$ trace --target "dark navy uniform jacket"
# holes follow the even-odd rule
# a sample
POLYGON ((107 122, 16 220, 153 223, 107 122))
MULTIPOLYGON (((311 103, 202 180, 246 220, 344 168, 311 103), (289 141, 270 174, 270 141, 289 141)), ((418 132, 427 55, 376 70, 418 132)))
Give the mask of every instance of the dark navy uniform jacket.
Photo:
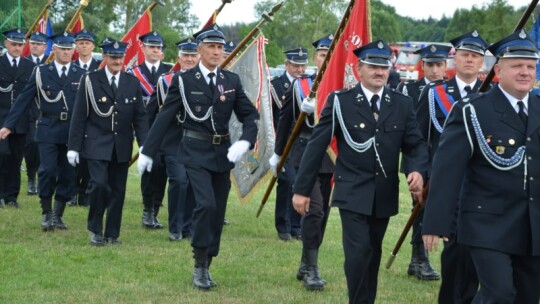
POLYGON ((422 234, 450 236, 453 230, 452 225, 457 202, 459 201, 459 211, 457 231, 458 242, 467 245, 486 248, 518 255, 532 254, 536 256, 540 256, 540 188, 537 184, 540 174, 540 167, 537 163, 540 159, 540 98, 529 93, 528 108, 528 124, 526 129, 510 103, 498 87, 494 87, 487 93, 466 98, 454 105, 440 139, 439 148, 434 160, 430 188, 424 216, 422 234), (475 131, 471 124, 470 109, 464 108, 468 103, 474 106, 485 139, 490 149, 498 155, 505 158, 511 157, 520 146, 526 146, 527 176, 524 176, 524 163, 513 169, 505 171, 494 168, 485 158, 478 144, 475 131), (472 137, 472 150, 465 128, 465 122, 468 126, 472 137), (463 117, 464 110, 466 114, 466 123, 463 117))
MULTIPOLYGON (((157 84, 158 79, 160 75, 167 73, 172 69, 172 65, 160 62, 156 72, 155 77, 152 77, 152 74, 145 63, 135 67, 140 69, 142 73, 146 78, 152 86, 155 92, 157 84)), ((144 89, 142 92, 143 96, 143 100, 145 100, 145 107, 149 102, 151 95, 147 95, 144 89)), ((149 125, 150 127, 155 119, 155 113, 148 113, 149 125)), ((132 73, 131 69, 128 73, 132 73)))
POLYGON ((279 120, 280 106, 278 106, 278 102, 282 105, 286 97, 286 93, 291 87, 291 83, 288 78, 285 71, 281 76, 272 79, 271 83, 274 90, 277 96, 272 96, 273 101, 272 106, 273 116, 274 128, 277 128, 279 120), (276 100, 277 97, 280 100, 276 100))
POLYGON ((134 132, 140 147, 144 144, 148 130, 148 124, 145 110, 143 105, 140 84, 137 78, 125 72, 121 72, 115 99, 105 71, 106 67, 99 70, 87 73, 81 80, 81 84, 77 96, 70 128, 68 149, 80 152, 82 157, 92 160, 100 160, 111 161, 114 151, 118 162, 127 162, 131 160, 132 155, 134 132), (87 91, 87 79, 92 83, 93 101, 87 91), (100 115, 93 106, 99 108, 100 115), (111 113, 111 115, 103 115, 105 113, 111 113))
MULTIPOLYGON (((8 59, 7 55, 0 56, 0 125, 5 125, 5 120, 17 97, 22 91, 31 77, 35 65, 32 61, 22 57, 20 57, 16 72, 13 72, 12 64, 8 59)), ((13 133, 25 134, 28 130, 28 115, 24 115, 18 122, 18 123, 10 128, 13 133)))
POLYGON ((419 102, 419 98, 422 92, 422 91, 427 84, 426 82, 426 78, 424 77, 423 79, 417 80, 401 82, 397 87, 396 90, 399 92, 411 97, 415 106, 416 109, 417 107, 419 102))
MULTIPOLYGON (((286 92, 282 107, 280 111, 279 120, 276 133, 275 152, 276 154, 281 156, 290 137, 290 135, 294 128, 297 120, 301 113, 298 103, 303 101, 298 101, 295 95, 296 93, 297 80, 295 80, 288 91, 286 92)), ((294 143, 290 151, 288 158, 290 163, 297 169, 300 165, 301 159, 310 137, 312 136, 313 128, 304 123, 297 138, 294 143)), ((327 154, 323 159, 320 169, 320 173, 334 173, 334 166, 327 154)), ((306 115, 306 119, 312 127, 314 124, 314 114, 306 115)), ((309 76, 313 81, 316 77, 316 74, 309 76)))
MULTIPOLYGON (((432 163, 434 155, 437 150, 439 143, 440 134, 431 121, 429 106, 429 88, 432 88, 437 85, 442 85, 446 82, 446 93, 452 97, 456 101, 462 98, 455 77, 445 82, 443 81, 434 82, 426 86, 422 95, 422 97, 419 101, 416 109, 419 126, 422 134, 428 143, 428 146, 430 158, 430 164, 432 163)), ((435 116, 440 126, 443 127, 446 119, 445 115, 435 100, 435 116)), ((477 80, 474 87, 472 88, 472 92, 477 92, 482 83, 482 80, 477 80)), ((430 174, 431 164, 428 173, 428 177, 430 174)))
POLYGON ((23 91, 18 97, 4 124, 4 126, 12 130, 27 114, 30 107, 35 107, 37 102, 39 117, 37 123, 36 135, 35 142, 63 144, 67 144, 69 128, 69 125, 80 80, 86 71, 71 63, 68 69, 66 82, 62 81, 59 75, 54 62, 37 66, 23 91), (59 94, 63 94, 64 97, 54 102, 50 102, 44 99, 56 99, 59 94), (37 85, 38 70, 40 75, 41 83, 40 90, 37 85))
MULTIPOLYGON (((246 95, 238 75, 232 72, 218 68, 217 74, 215 78, 216 91, 212 92, 198 66, 183 73, 178 73, 174 76, 165 102, 152 127, 146 144, 143 149, 142 153, 154 158, 158 151, 163 137, 170 123, 176 119, 176 115, 180 112, 185 121, 182 127, 186 130, 212 135, 225 135, 229 133, 229 121, 233 112, 243 125, 243 131, 240 140, 247 140, 253 147, 257 136, 257 121, 259 117, 258 112, 246 95), (197 122, 187 115, 181 97, 179 87, 179 75, 183 80, 185 96, 190 109, 196 117, 203 117, 212 105, 213 108, 213 121, 209 118, 202 122, 197 122), (221 85, 223 89, 224 101, 221 101, 218 89, 221 85)), ((230 139, 220 144, 214 144, 210 141, 184 136, 180 144, 178 154, 180 163, 194 167, 199 166, 213 172, 225 172, 230 170, 235 166, 227 158, 228 149, 231 145, 230 139)))
POLYGON ((416 171, 425 176, 428 158, 426 146, 418 127, 412 100, 400 93, 385 88, 381 97, 380 116, 375 120, 369 102, 366 98, 360 84, 351 89, 331 93, 322 112, 320 121, 315 128, 302 159, 293 192, 306 196, 310 195, 320 165, 332 137, 332 126, 337 140, 338 153, 334 176, 335 182, 332 202, 333 206, 361 214, 384 218, 397 214, 399 197, 399 159, 402 151, 403 159, 408 159, 410 165, 408 173, 416 171), (333 114, 334 100, 335 95, 339 97, 343 117, 346 128, 353 140, 359 144, 375 136, 374 145, 377 149, 387 177, 385 177, 377 160, 373 146, 363 153, 356 152, 345 142, 344 133, 337 119, 333 114))

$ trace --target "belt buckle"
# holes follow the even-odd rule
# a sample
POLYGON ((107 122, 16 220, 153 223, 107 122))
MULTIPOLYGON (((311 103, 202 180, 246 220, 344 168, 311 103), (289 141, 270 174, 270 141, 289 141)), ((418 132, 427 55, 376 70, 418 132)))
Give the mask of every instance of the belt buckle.
POLYGON ((216 145, 221 144, 221 136, 219 135, 213 135, 212 140, 212 144, 216 145))
POLYGON ((68 112, 60 112, 60 120, 67 120, 68 118, 68 112))

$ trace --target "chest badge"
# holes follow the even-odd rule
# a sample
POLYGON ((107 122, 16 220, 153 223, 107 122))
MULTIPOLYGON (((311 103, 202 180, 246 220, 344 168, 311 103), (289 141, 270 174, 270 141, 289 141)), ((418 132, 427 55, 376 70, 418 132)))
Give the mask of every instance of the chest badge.
POLYGON ((104 95, 101 99, 101 102, 105 103, 107 100, 107 99, 104 95))
POLYGON ((498 155, 503 155, 505 152, 505 147, 503 146, 496 146, 495 151, 498 155))
POLYGON ((201 112, 202 108, 202 107, 198 105, 197 104, 194 108, 196 112, 201 112))

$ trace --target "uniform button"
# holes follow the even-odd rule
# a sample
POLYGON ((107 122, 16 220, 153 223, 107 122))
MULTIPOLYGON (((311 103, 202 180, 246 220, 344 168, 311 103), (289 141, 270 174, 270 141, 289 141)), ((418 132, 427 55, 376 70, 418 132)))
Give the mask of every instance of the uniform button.
POLYGON ((526 140, 529 142, 531 142, 531 138, 529 137, 528 136, 526 140))
POLYGON ((119 122, 115 122, 115 125, 119 124, 117 123, 119 122))
POLYGON ((376 130, 375 128, 375 132, 379 132, 379 131, 378 127, 376 130))
POLYGON ((376 175, 379 175, 379 172, 376 172, 376 175))
POLYGON ((530 197, 530 201, 533 201, 535 199, 532 197, 530 197))
POLYGON ((114 114, 118 114, 117 110, 116 112, 115 110, 114 114))
POLYGON ((338 176, 338 179, 341 179, 342 177, 343 176, 338 176))
POLYGON ((61 108, 64 110, 65 110, 65 107, 61 108))
POLYGON ((117 132, 114 132, 115 135, 117 135, 117 132))
POLYGON ((528 160, 532 160, 532 157, 530 156, 527 157, 528 160))
POLYGON ((376 143, 377 148, 379 145, 379 143, 376 143))
POLYGON ((478 204, 477 209, 482 209, 482 207, 483 206, 479 205, 478 204))
POLYGON ((114 102, 115 106, 117 103, 118 102, 114 102))
POLYGON ((534 179, 534 177, 530 177, 530 181, 533 181, 534 179))

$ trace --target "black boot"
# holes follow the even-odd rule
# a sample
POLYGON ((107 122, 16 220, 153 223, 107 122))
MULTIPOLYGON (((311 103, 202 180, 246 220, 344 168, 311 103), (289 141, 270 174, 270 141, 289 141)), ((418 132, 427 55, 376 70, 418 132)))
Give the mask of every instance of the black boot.
POLYGON ((35 179, 36 178, 28 178, 27 193, 29 195, 37 195, 38 193, 37 187, 37 183, 35 179))
POLYGON ((51 199, 41 199, 40 202, 42 210, 42 218, 41 223, 40 225, 43 231, 53 231, 54 229, 53 218, 53 214, 51 206, 51 199))
POLYGON ((65 202, 62 202, 55 200, 54 204, 53 215, 53 223, 54 227, 58 229, 65 230, 67 229, 67 227, 63 222, 62 218, 66 204, 65 202))
POLYGON ((142 223, 143 227, 147 228, 154 229, 154 217, 153 213, 154 213, 153 209, 153 205, 150 199, 145 199, 143 196, 143 206, 142 223))
POLYGON ((408 267, 407 274, 412 276, 415 275, 416 275, 416 269, 418 261, 418 258, 415 249, 415 247, 413 247, 417 245, 413 245, 412 250, 411 260, 408 267))
POLYGON ((318 256, 318 249, 310 249, 306 251, 307 271, 303 277, 304 285, 307 290, 320 290, 324 289, 325 283, 320 277, 320 276, 317 264, 318 256))
POLYGON ((219 286, 218 285, 215 281, 214 282, 209 271, 210 266, 212 262, 213 257, 212 256, 208 256, 207 259, 208 276, 208 280, 211 288, 219 286))
POLYGON ((208 256, 206 248, 194 248, 193 249, 195 264, 194 270, 192 276, 192 283, 195 288, 202 290, 208 290, 211 286, 208 276, 208 272, 207 259, 208 256))
POLYGON ((307 263, 305 249, 303 249, 302 252, 301 260, 300 265, 297 272, 296 276, 297 280, 303 280, 304 277, 307 271, 308 266, 307 263))
POLYGON ((416 251, 417 261, 416 271, 415 274, 418 279, 423 280, 440 280, 440 274, 434 269, 430 263, 425 249, 423 244, 415 244, 413 247, 413 251, 416 251))
POLYGON ((157 229, 163 229, 164 227, 159 221, 157 218, 158 212, 159 214, 160 205, 154 205, 153 210, 153 216, 154 228, 157 229))

